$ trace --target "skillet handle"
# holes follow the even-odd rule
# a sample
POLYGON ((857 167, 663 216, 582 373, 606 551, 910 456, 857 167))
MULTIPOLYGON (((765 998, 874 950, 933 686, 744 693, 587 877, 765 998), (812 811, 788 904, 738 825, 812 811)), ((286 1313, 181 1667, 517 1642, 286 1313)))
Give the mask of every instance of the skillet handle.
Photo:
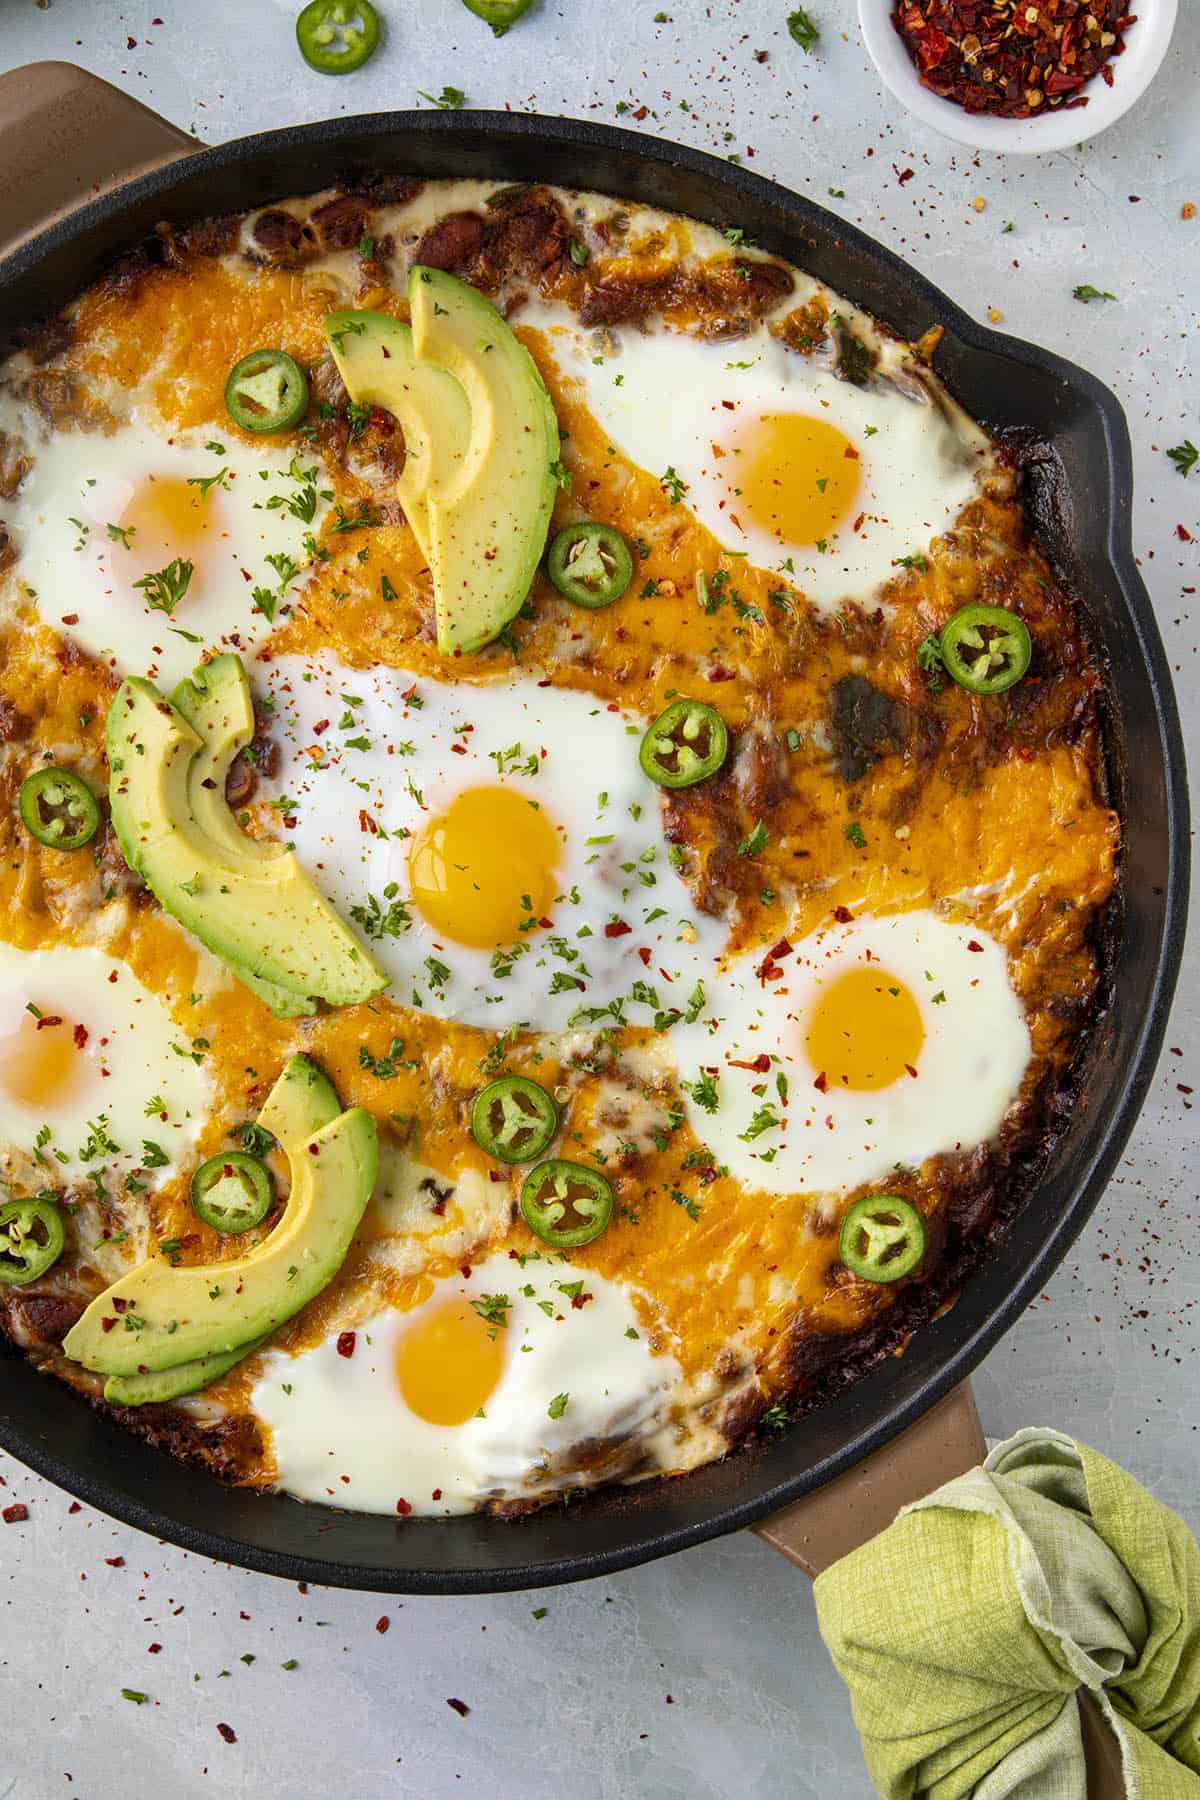
POLYGON ((124 180, 202 147, 198 141, 116 88, 85 71, 63 62, 40 62, 0 74, 0 164, 5 177, 0 196, 0 256, 74 208, 124 180))
POLYGON ((945 1482, 979 1464, 987 1451, 970 1383, 964 1382, 900 1435, 860 1465, 755 1527, 756 1533, 810 1576, 814 1576, 888 1526, 901 1506, 921 1498, 945 1482))
MULTIPOLYGON (((754 1528, 758 1535, 812 1577, 889 1525, 899 1509, 982 1462, 986 1447, 970 1383, 964 1382, 897 1438, 856 1468, 754 1528)), ((1119 1747, 1092 1697, 1081 1688, 1078 1697, 1089 1800, 1125 1800, 1126 1790, 1119 1747)))

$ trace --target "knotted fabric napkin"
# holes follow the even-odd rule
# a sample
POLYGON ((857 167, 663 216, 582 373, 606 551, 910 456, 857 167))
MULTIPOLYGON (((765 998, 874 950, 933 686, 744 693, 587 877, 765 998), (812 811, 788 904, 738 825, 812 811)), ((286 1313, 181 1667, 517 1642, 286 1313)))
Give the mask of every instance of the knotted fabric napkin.
POLYGON ((1059 1431, 1026 1428, 991 1451, 983 1464, 904 1510, 887 1530, 828 1569, 814 1584, 821 1633, 850 1692, 870 1776, 885 1800, 1088 1800, 1077 1690, 1090 1689, 1118 1741, 1127 1800, 1200 1800, 1200 1549, 1182 1521, 1114 1463, 1059 1431))

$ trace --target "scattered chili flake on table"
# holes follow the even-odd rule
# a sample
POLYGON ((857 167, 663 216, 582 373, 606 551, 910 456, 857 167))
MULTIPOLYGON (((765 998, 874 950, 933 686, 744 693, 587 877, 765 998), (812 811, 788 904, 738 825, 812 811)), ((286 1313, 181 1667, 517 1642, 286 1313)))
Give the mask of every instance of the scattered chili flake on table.
POLYGON ((28 1518, 28 1507, 23 1503, 14 1503, 1 1510, 0 1517, 6 1525, 25 1522, 28 1518))
POLYGON ((1026 120, 1047 108, 1074 108, 1089 104, 1083 88, 1098 72, 1109 86, 1114 80, 1110 59, 1124 51, 1124 33, 1137 19, 1124 10, 1128 0, 901 0, 890 16, 926 87, 968 111, 1026 120))

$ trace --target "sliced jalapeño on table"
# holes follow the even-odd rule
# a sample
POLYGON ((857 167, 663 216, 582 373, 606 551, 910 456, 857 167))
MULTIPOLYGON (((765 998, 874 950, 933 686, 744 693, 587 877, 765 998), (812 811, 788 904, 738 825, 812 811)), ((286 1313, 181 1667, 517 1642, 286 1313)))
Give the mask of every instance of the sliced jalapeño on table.
POLYGON ((533 0, 464 0, 467 10, 490 25, 495 36, 501 36, 520 18, 529 10, 533 0))
POLYGON ((297 17, 296 35, 299 48, 308 65, 321 73, 344 74, 361 67, 377 49, 380 36, 380 17, 370 0, 310 0, 297 17))

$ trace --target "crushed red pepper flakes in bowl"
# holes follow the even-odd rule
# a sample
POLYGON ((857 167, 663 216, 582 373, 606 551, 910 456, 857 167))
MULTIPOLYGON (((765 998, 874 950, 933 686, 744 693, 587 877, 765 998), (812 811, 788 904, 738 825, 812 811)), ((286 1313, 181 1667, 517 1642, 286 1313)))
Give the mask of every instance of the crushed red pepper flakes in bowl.
POLYGON ((918 0, 902 0, 890 17, 919 74, 922 86, 971 112, 1024 120, 1048 110, 1078 108, 1089 104, 1083 88, 1097 73, 1110 87, 1115 79, 1110 60, 1124 51, 1124 34, 1137 20, 1125 10, 1126 0, 918 0))

